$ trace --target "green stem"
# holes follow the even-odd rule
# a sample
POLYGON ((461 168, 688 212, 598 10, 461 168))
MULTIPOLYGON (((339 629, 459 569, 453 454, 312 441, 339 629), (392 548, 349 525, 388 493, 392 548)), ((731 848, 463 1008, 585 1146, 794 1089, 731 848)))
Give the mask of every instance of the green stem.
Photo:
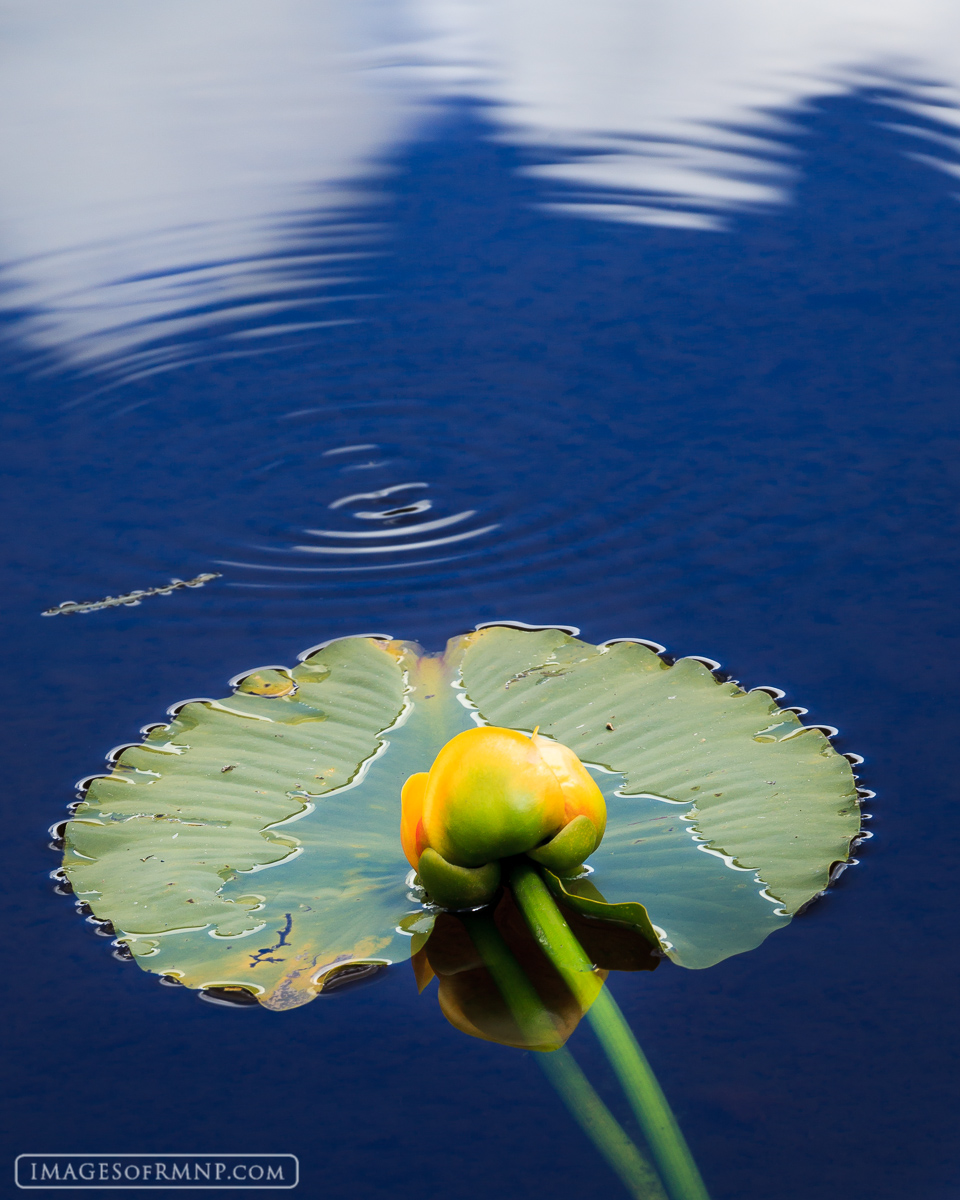
POLYGON ((696 1164, 674 1115, 653 1071, 609 990, 604 988, 587 1016, 617 1075, 654 1155, 671 1195, 677 1200, 708 1200, 708 1194, 696 1164))
MULTIPOLYGON (((655 1172, 607 1108, 567 1050, 560 1047, 537 1056, 539 1064, 559 1094, 568 1110, 613 1169, 635 1200, 666 1200, 662 1186, 655 1172)), ((558 1044, 557 1029, 530 981, 504 940, 489 913, 462 914, 466 927, 507 1006, 524 1035, 534 1042, 558 1044)))
POLYGON ((530 862, 518 859, 509 866, 509 880, 514 895, 532 933, 563 979, 583 1010, 587 1013, 603 988, 603 981, 564 918, 538 871, 530 862))
POLYGON ((487 910, 477 913, 463 913, 461 916, 469 934, 513 1017, 525 1037, 537 1045, 554 1049, 560 1045, 560 1038, 555 1024, 535 989, 500 933, 491 914, 487 910))
POLYGON ((563 1047, 553 1053, 538 1055, 537 1061, 560 1096, 568 1110, 620 1178, 629 1193, 638 1200, 666 1200, 666 1194, 656 1173, 619 1124, 593 1088, 571 1054, 563 1047))
POLYGON ((518 860, 511 865, 510 880, 513 893, 533 934, 587 1014, 593 1028, 619 1080, 647 1140, 673 1200, 709 1200, 703 1181, 677 1122, 655 1076, 623 1016, 563 916, 538 871, 531 864, 518 860))

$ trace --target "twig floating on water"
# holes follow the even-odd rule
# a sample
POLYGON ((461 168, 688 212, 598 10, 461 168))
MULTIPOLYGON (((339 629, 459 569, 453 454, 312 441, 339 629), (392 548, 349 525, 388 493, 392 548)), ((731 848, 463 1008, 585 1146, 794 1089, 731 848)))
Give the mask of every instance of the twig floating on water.
POLYGON ((136 606, 145 598, 157 595, 170 595, 173 591, 188 587, 200 587, 213 580, 221 577, 221 573, 203 573, 190 580, 185 581, 175 578, 167 585, 137 590, 118 596, 109 596, 97 601, 83 602, 66 601, 42 612, 45 617, 78 613, 86 613, 119 606, 136 606))

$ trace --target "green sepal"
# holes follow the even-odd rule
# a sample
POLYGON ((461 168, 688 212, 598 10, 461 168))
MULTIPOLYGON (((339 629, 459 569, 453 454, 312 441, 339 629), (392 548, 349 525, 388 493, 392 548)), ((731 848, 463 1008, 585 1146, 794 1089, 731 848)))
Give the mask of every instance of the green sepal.
POLYGON ((548 869, 543 871, 544 880, 555 898, 564 905, 587 917, 634 929, 656 950, 662 949, 660 939, 651 922, 645 906, 638 902, 628 902, 613 904, 606 902, 602 894, 586 877, 574 880, 559 878, 548 869))
POLYGON ((527 851, 527 856, 548 869, 560 875, 568 874, 581 864, 594 850, 598 844, 597 829, 587 816, 581 814, 566 825, 548 842, 532 850, 527 851))
POLYGON ((431 847, 422 852, 417 869, 418 875, 431 900, 441 907, 454 910, 476 908, 491 902, 500 884, 500 866, 498 862, 492 862, 476 868, 463 867, 450 863, 431 847))

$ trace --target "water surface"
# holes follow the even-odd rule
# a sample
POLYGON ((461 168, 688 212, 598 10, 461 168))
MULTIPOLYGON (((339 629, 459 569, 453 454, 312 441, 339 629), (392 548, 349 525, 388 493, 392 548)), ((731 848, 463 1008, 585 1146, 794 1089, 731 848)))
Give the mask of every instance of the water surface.
MULTIPOLYGON (((334 636, 377 629, 439 649, 446 638, 495 618, 577 624, 591 642, 633 634, 718 660, 747 685, 773 684, 841 732, 837 747, 863 754, 874 836, 830 895, 756 950, 701 972, 666 965, 613 985, 680 1118, 715 1200, 808 1200, 827 1191, 856 1200, 943 1200, 958 1195, 948 943, 958 753, 949 706, 957 642, 956 595, 960 64, 955 13, 943 4, 703 5, 372 3, 168 3, 162 7, 2 3, 0 265, 7 549, 8 688, 7 925, 11 940, 8 1151, 272 1150, 299 1154, 306 1193, 339 1199, 618 1194, 619 1184, 572 1124, 529 1055, 463 1038, 399 966, 370 986, 283 1014, 212 1007, 121 962, 51 887, 45 831, 105 753, 184 696, 222 695, 229 676, 334 636), (223 578, 133 607, 43 620, 41 610, 204 572, 223 578)), ((615 1108, 615 1087, 583 1029, 572 1043, 615 1108)))

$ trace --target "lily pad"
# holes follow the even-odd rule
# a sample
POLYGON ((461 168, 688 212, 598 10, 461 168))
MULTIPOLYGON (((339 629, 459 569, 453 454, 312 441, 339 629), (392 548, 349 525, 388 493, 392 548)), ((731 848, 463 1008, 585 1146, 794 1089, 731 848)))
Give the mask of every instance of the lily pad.
POLYGON ((718 683, 704 665, 688 659, 671 666, 640 644, 594 647, 562 631, 492 627, 452 640, 443 656, 427 656, 413 644, 372 637, 342 639, 314 650, 293 670, 271 666, 237 678, 231 698, 188 701, 139 745, 122 749, 109 776, 95 778, 66 832, 64 866, 78 897, 114 927, 145 969, 177 978, 192 987, 245 987, 269 1008, 291 1008, 315 998, 337 970, 350 964, 399 961, 423 946, 434 917, 411 885, 399 841, 400 789, 408 775, 427 769, 445 742, 476 721, 542 732, 568 745, 592 768, 608 799, 608 828, 602 845, 591 859, 590 888, 563 880, 569 905, 583 892, 594 917, 608 901, 641 928, 644 905, 666 950, 681 965, 702 966, 755 946, 826 885, 832 863, 845 861, 860 823, 851 768, 819 730, 804 730, 794 713, 781 712, 767 694, 718 683))
MULTIPOLYGON (((746 692, 734 683, 720 683, 700 660, 684 657, 671 666, 646 646, 628 640, 597 648, 556 630, 527 634, 505 626, 482 631, 483 641, 466 649, 462 670, 467 691, 488 722, 523 729, 535 726, 573 749, 583 761, 597 763, 623 775, 622 796, 646 797, 680 806, 709 851, 728 857, 732 867, 759 872, 771 899, 791 915, 827 885, 832 864, 848 860, 850 842, 860 828, 855 782, 849 760, 838 754, 820 728, 803 726, 795 712, 780 710, 767 692, 746 692)), ((627 853, 617 842, 623 827, 615 815, 600 849, 591 861, 599 873, 606 858, 627 853)))

